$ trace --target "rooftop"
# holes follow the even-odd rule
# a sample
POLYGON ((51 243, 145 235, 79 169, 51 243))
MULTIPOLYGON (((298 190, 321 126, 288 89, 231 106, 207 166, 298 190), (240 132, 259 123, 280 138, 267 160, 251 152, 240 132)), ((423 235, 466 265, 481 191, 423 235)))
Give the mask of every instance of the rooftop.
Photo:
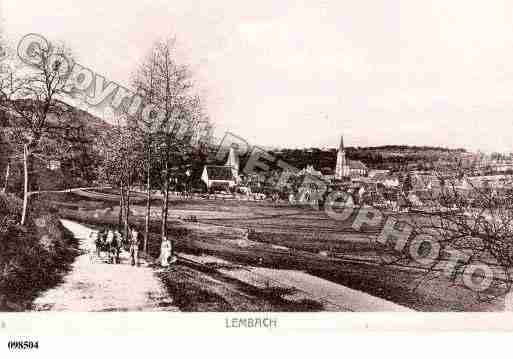
POLYGON ((231 167, 227 166, 205 166, 208 176, 209 180, 212 180, 231 181, 235 180, 233 176, 231 167))

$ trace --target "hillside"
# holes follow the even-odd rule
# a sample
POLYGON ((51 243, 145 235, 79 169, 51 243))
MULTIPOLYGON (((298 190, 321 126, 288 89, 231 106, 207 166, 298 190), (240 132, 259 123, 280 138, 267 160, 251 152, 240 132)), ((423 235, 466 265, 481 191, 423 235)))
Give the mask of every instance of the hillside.
MULTIPOLYGON (((34 157, 35 176, 33 178, 33 188, 39 188, 48 190, 88 184, 97 178, 96 170, 99 163, 98 152, 104 138, 112 126, 101 119, 87 112, 61 102, 58 105, 63 114, 58 122, 54 115, 50 115, 48 121, 50 129, 42 141, 34 157)), ((8 190, 16 192, 21 191, 21 148, 17 136, 17 127, 20 121, 17 115, 4 109, 0 111, 1 134, 0 145, 4 148, 9 149, 11 160, 10 176, 8 190)), ((6 151, 0 155, 0 173, 4 174, 7 162, 6 151)), ((2 174, 0 182, 3 188, 4 177, 2 174)))
MULTIPOLYGON (((369 169, 383 169, 400 170, 406 168, 429 169, 432 163, 439 161, 451 161, 467 151, 463 149, 452 149, 435 147, 415 146, 402 146, 358 147, 345 147, 346 157, 350 160, 359 160, 366 164, 369 169)), ((325 149, 309 148, 307 149, 284 149, 271 151, 271 154, 300 169, 304 168, 308 165, 312 165, 318 170, 333 170, 336 164, 337 148, 325 149)))
POLYGON ((40 292, 57 284, 70 267, 77 252, 77 243, 72 234, 65 230, 56 216, 50 208, 46 208, 40 203, 35 204, 31 211, 31 217, 26 226, 17 225, 21 210, 21 200, 13 196, 0 195, 0 273, 0 311, 22 311, 30 309, 32 301, 40 292))

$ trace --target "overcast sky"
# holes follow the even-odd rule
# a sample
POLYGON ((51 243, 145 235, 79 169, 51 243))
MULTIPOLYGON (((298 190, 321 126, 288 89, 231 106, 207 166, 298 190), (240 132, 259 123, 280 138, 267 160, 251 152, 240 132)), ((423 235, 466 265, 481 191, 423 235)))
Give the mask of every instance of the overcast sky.
POLYGON ((338 0, 314 1, 264 0, 256 1, 140 0, 136 1, 2 0, 6 31, 14 39, 32 31, 71 45, 81 63, 117 82, 128 85, 130 74, 155 39, 177 36, 181 60, 191 64, 199 89, 205 97, 208 111, 220 134, 227 129, 257 144, 295 147, 312 146, 336 146, 343 132, 346 145, 359 146, 394 144, 431 145, 513 152, 513 1, 416 0, 338 0))

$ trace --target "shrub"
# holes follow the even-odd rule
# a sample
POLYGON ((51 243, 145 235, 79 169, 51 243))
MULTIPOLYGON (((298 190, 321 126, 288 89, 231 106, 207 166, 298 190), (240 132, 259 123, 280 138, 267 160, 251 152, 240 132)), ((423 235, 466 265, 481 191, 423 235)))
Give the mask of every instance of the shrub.
POLYGON ((65 229, 56 216, 40 205, 34 205, 31 211, 30 219, 25 227, 18 225, 21 207, 19 198, 11 196, 0 195, 0 311, 14 311, 26 310, 41 291, 50 288, 58 283, 71 264, 77 252, 77 243, 72 234, 65 229))

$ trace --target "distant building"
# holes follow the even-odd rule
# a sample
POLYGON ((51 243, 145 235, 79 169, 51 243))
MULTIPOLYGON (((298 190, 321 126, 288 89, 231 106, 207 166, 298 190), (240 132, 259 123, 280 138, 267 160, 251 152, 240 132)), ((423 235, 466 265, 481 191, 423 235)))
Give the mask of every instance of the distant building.
POLYGON ((237 153, 233 147, 231 147, 229 153, 227 161, 224 166, 230 167, 232 172, 233 176, 238 183, 239 181, 239 174, 240 162, 237 153))
POLYGON ((57 170, 61 168, 61 162, 57 160, 50 160, 47 164, 47 168, 50 170, 57 170))
POLYGON ((317 171, 313 166, 314 165, 307 165, 307 167, 306 167, 297 174, 300 175, 309 175, 314 176, 319 178, 323 178, 323 175, 321 171, 317 171))
POLYGON ((419 197, 419 196, 417 193, 411 192, 407 195, 407 199, 412 206, 417 207, 422 207, 423 205, 423 203, 419 197))
POLYGON ((366 166, 363 162, 350 160, 349 163, 349 169, 350 177, 363 177, 367 176, 368 172, 368 170, 366 166))
POLYGON ((335 170, 335 179, 340 180, 344 178, 349 177, 349 166, 346 160, 345 151, 343 141, 343 136, 341 136, 341 139, 339 147, 337 154, 337 158, 335 170))
POLYGON ((335 180, 341 180, 348 177, 360 177, 367 176, 368 172, 367 168, 363 162, 359 161, 346 160, 346 157, 343 140, 343 136, 341 136, 341 140, 337 154, 337 160, 335 170, 335 180))
POLYGON ((236 186, 236 180, 233 174, 231 167, 227 166, 205 166, 202 173, 201 179, 205 184, 208 190, 213 189, 219 189, 228 190, 236 186))
POLYGON ((390 175, 385 173, 380 172, 378 173, 373 174, 372 179, 375 183, 380 183, 384 185, 386 187, 397 187, 400 185, 399 180, 397 176, 390 175))
POLYGON ((372 178, 376 176, 384 176, 389 175, 390 171, 391 170, 385 169, 372 169, 374 170, 370 170, 368 174, 369 177, 372 178))
POLYGON ((483 188, 495 188, 510 187, 511 182, 513 179, 512 175, 491 175, 487 176, 478 176, 466 177, 459 183, 460 187, 464 189, 483 188))
POLYGON ((332 182, 334 181, 335 177, 335 173, 333 168, 327 167, 322 167, 321 170, 322 175, 325 181, 332 182))
POLYGON ((500 172, 498 173, 505 172, 513 172, 513 164, 512 162, 500 161, 502 162, 497 162, 490 165, 492 172, 500 172))

